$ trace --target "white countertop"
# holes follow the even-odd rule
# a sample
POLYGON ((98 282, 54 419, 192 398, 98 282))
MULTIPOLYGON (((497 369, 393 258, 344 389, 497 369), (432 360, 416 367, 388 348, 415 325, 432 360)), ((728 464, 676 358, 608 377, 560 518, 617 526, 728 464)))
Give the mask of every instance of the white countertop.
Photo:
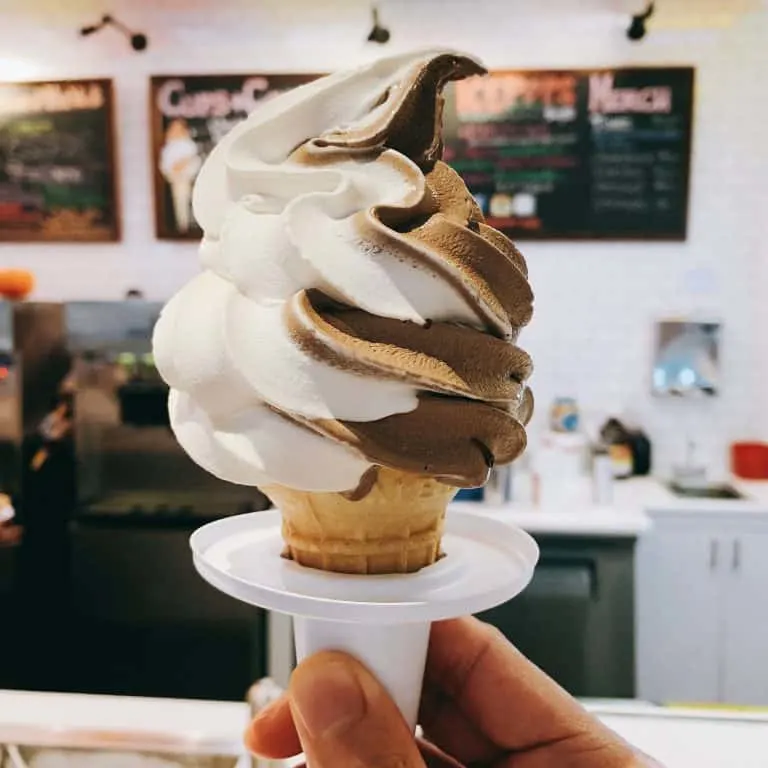
POLYGON ((530 503, 513 502, 502 506, 470 501, 454 502, 449 509, 470 510, 500 518, 533 534, 615 537, 640 535, 650 527, 654 516, 667 513, 680 513, 768 515, 768 481, 743 481, 734 478, 727 480, 744 495, 744 499, 694 499, 676 496, 660 479, 645 477, 615 482, 612 503, 598 506, 591 500, 591 485, 586 477, 582 486, 574 488, 566 503, 542 509, 530 503))
POLYGON ((98 745, 106 749, 136 749, 172 752, 178 749, 189 753, 237 756, 243 752, 242 737, 248 718, 248 708, 246 704, 212 701, 29 692, 0 690, 0 745, 10 743, 57 747, 98 745))
POLYGON ((473 511, 480 514, 492 516, 509 524, 517 526, 530 533, 538 534, 608 537, 638 536, 650 526, 651 521, 641 508, 626 508, 617 506, 603 507, 587 505, 579 505, 563 511, 544 510, 528 505, 515 504, 498 506, 472 502, 458 502, 451 505, 449 510, 473 511))
POLYGON ((768 713, 673 709, 667 709, 640 702, 611 702, 587 704, 587 708, 613 730, 629 742, 657 760, 666 768, 765 768, 768 763, 768 713))
MULTIPOLYGON (((13 734, 49 734, 47 745, 52 746, 70 744, 65 735, 80 732, 100 735, 112 749, 128 749, 135 734, 155 734, 155 751, 162 752, 181 738, 209 746, 207 752, 234 756, 243 755, 242 734, 249 715, 246 704, 221 702, 0 691, 0 743, 12 743, 13 734)), ((667 709, 633 701, 596 701, 586 703, 587 708, 623 737, 664 764, 666 768, 723 768, 728 765, 743 768, 766 768, 768 752, 768 715, 759 714, 667 709)))

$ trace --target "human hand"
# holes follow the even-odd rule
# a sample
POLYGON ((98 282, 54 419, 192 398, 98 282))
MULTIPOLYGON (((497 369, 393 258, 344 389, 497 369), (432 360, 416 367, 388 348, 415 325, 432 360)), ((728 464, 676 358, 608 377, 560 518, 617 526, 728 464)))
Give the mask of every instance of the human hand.
POLYGON ((419 721, 429 742, 417 743, 391 698, 364 666, 348 655, 337 652, 322 652, 302 662, 293 673, 288 692, 254 719, 246 733, 246 744, 252 752, 271 759, 284 759, 304 752, 311 768, 425 768, 466 765, 475 768, 651 768, 659 765, 635 750, 589 714, 559 686, 509 644, 498 631, 472 618, 435 623, 432 628, 419 721))

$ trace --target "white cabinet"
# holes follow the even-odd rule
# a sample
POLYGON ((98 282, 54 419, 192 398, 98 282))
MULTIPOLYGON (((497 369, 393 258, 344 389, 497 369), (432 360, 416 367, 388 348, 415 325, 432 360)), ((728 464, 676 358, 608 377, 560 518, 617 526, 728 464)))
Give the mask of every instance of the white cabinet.
POLYGON ((657 524, 638 544, 636 566, 636 605, 638 696, 643 699, 665 703, 671 699, 690 701, 715 701, 718 697, 719 622, 715 607, 721 583, 717 578, 718 540, 705 531, 684 530, 657 524))
POLYGON ((768 525, 765 531, 742 533, 732 537, 730 553, 730 562, 726 564, 728 571, 724 610, 724 652, 725 668, 722 681, 722 700, 736 703, 760 705, 768 705, 768 525))
POLYGON ((653 528, 638 544, 636 582, 637 696, 656 702, 723 702, 746 705, 768 705, 768 516, 755 516, 660 512, 653 515, 653 528))

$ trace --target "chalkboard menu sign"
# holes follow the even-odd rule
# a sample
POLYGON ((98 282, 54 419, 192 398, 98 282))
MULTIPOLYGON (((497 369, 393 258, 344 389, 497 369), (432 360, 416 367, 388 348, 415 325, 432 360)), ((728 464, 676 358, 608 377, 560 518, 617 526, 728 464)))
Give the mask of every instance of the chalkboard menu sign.
POLYGON ((156 76, 151 78, 151 102, 156 232, 161 239, 199 239, 202 233, 193 216, 191 208, 192 186, 204 160, 216 144, 234 125, 242 120, 260 103, 282 92, 315 79, 316 75, 255 74, 250 75, 156 76))
POLYGON ((693 68, 674 67, 573 71, 504 71, 459 82, 448 93, 444 119, 447 161, 462 175, 490 223, 516 239, 638 239, 683 240, 686 236, 694 77, 693 68))
POLYGON ((26 83, 0 83, 0 241, 101 241, 118 240, 119 232, 113 140, 113 115, 112 86, 110 80, 74 80, 26 83))

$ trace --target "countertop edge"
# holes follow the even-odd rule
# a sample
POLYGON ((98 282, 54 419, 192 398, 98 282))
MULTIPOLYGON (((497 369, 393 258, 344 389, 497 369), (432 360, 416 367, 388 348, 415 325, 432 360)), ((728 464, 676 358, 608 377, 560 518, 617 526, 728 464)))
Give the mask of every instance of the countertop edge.
POLYGON ((636 537, 644 533, 652 524, 651 518, 641 510, 618 510, 614 508, 584 508, 568 512, 549 511, 532 508, 517 508, 513 505, 491 505, 474 502, 457 502, 449 506, 449 510, 468 512, 493 517, 511 525, 515 525, 532 534, 543 534, 573 536, 606 537, 636 537))
POLYGON ((586 478, 577 496, 567 501, 568 508, 541 508, 529 502, 517 502, 495 505, 480 501, 455 501, 448 508, 496 517, 531 534, 602 537, 639 537, 651 528, 656 520, 697 515, 707 518, 730 518, 753 521, 757 524, 768 524, 768 481, 746 481, 733 477, 725 479, 746 497, 740 500, 696 499, 678 497, 667 487, 662 479, 648 476, 618 481, 614 484, 613 501, 606 505, 598 505, 591 501, 589 482, 586 478))

